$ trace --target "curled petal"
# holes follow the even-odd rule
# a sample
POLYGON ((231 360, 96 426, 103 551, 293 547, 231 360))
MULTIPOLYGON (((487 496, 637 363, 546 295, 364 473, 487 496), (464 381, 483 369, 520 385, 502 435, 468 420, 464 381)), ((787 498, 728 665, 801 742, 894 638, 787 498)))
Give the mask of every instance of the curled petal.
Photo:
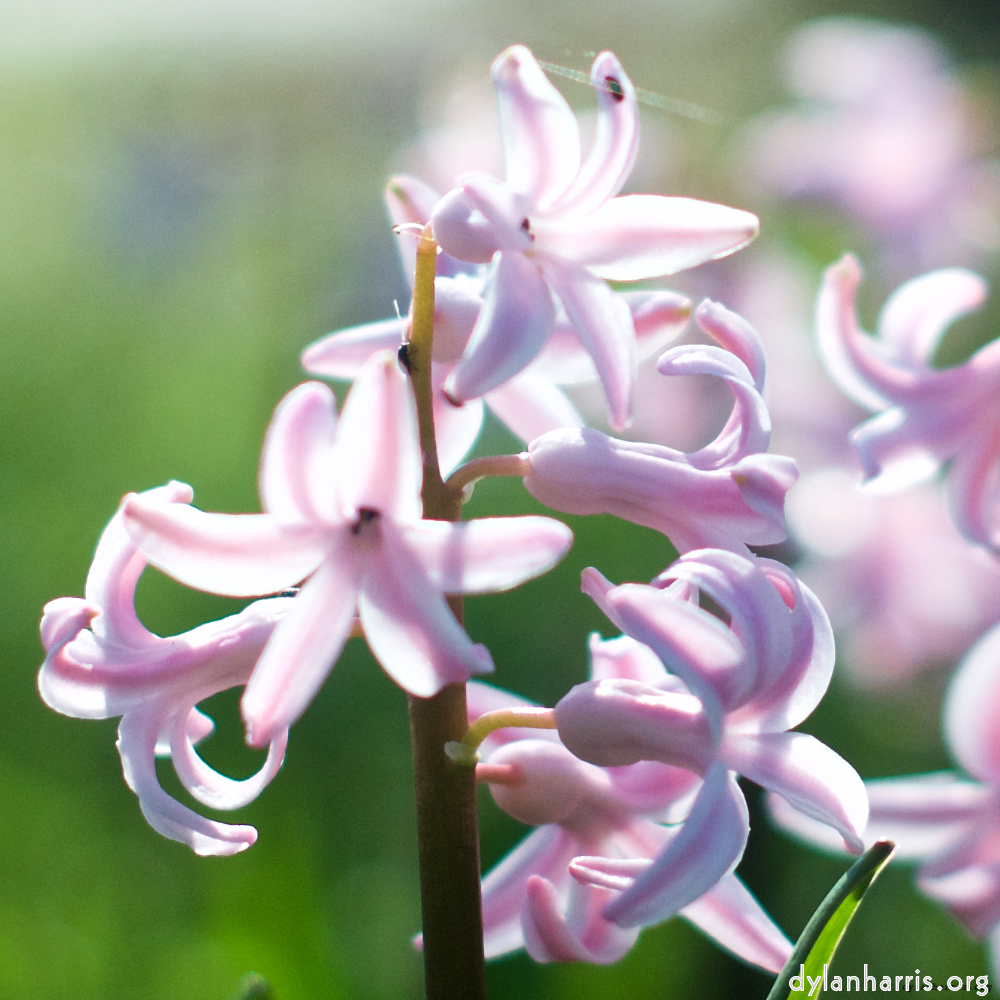
POLYGON ((521 918, 521 910, 525 897, 527 880, 533 875, 539 875, 557 884, 568 886, 569 878, 567 866, 577 847, 576 839, 555 824, 537 828, 483 878, 482 895, 485 957, 491 958, 506 954, 524 946, 521 918))
POLYGON ((141 709, 124 716, 119 727, 118 746, 126 782, 139 799, 141 810, 151 826, 164 836, 187 844, 197 855, 226 856, 243 851, 256 841, 257 833, 253 827, 219 823, 200 816, 165 793, 156 777, 154 752, 157 736, 165 716, 170 712, 170 706, 152 701, 141 709))
POLYGON ((101 607, 85 600, 73 597, 64 597, 48 602, 43 609, 43 614, 40 624, 40 635, 44 649, 49 653, 70 641, 81 631, 88 628, 95 617, 101 613, 101 607))
POLYGON ((828 747, 813 737, 799 733, 767 733, 759 735, 728 735, 719 750, 719 759, 751 780, 779 794, 800 811, 833 827, 843 838, 846 846, 853 854, 864 851, 863 835, 868 819, 869 805, 864 785, 854 768, 828 747))
POLYGON ((710 299, 704 299, 695 312, 695 319, 699 327, 711 336, 726 350, 742 361, 751 375, 754 386, 758 392, 763 393, 766 368, 764 347, 760 337, 752 326, 742 317, 710 299))
POLYGON ((571 213, 585 214, 591 212, 620 191, 632 170, 638 150, 639 132, 639 110, 634 87, 618 60, 610 51, 599 53, 592 66, 590 78, 598 97, 597 129, 593 147, 572 184, 551 208, 553 216, 571 213))
POLYGON ((590 214, 559 219, 536 226, 535 249, 587 267, 595 276, 614 281, 631 281, 668 275, 732 253, 746 245, 758 234, 759 222, 754 214, 725 206, 693 199, 648 195, 629 195, 611 199, 590 214))
POLYGON ((387 350, 397 350, 405 338, 407 321, 401 317, 362 325, 338 331, 315 341, 304 350, 300 358, 301 365, 307 372, 328 377, 353 381, 374 353, 387 350))
POLYGON ((890 396, 885 391, 904 384, 905 375, 892 369, 885 358, 880 357, 877 344, 859 330, 855 313, 855 296, 861 276, 860 266, 854 255, 848 254, 826 271, 816 307, 816 325, 818 344, 828 373, 847 396, 863 407, 878 412, 888 407, 890 396))
POLYGON ((748 663, 744 646, 728 627, 713 615, 688 601, 675 598, 672 594, 651 586, 627 584, 615 589, 608 597, 627 633, 653 650, 671 672, 677 675, 703 703, 714 732, 719 732, 721 713, 741 704, 756 679, 756 663, 748 663))
POLYGON ((734 873, 725 876, 701 897, 681 910, 680 914, 729 951, 741 959, 775 974, 779 973, 790 956, 793 948, 792 944, 738 877, 734 873))
POLYGON ((427 520, 403 529, 404 542, 417 554, 420 564, 436 588, 447 593, 481 593, 507 590, 546 571, 562 558, 573 542, 571 529, 555 519, 536 516, 519 517, 483 518, 459 523, 427 520))
POLYGON ((415 521, 421 518, 420 494, 422 475, 416 409, 410 382, 401 370, 394 355, 386 353, 374 356, 360 374, 345 401, 336 437, 338 499, 345 516, 352 521, 361 510, 370 509, 398 521, 415 521))
POLYGON ((249 778, 241 780, 235 780, 221 774, 206 764, 194 748, 191 736, 183 724, 179 728, 175 725, 170 750, 175 769, 183 785, 195 799, 212 808, 226 810, 241 808, 256 799, 277 773, 283 762, 287 741, 287 731, 283 731, 270 743, 266 760, 259 771, 249 778))
POLYGON ((978 275, 963 268, 947 268, 931 272, 904 283, 886 301, 877 323, 880 339, 894 348, 901 360, 914 367, 932 365, 934 354, 947 328, 957 319, 981 307, 988 294, 987 283, 978 275))
POLYGON ((558 198, 569 186, 580 170, 580 139, 576 119, 564 98, 548 79, 529 50, 522 44, 506 49, 493 63, 492 74, 497 94, 506 165, 506 180, 511 189, 543 209, 558 198))
POLYGON ((1000 428, 992 427, 979 439, 963 443, 961 451, 954 457, 948 475, 949 508, 956 526, 965 538, 988 549, 995 555, 1000 554, 1000 517, 998 513, 998 500, 1000 496, 1000 428))
POLYGON ((591 633, 588 640, 590 657, 590 680, 595 681, 614 678, 632 680, 651 685, 658 685, 668 680, 668 675, 659 657, 647 646, 628 636, 621 636, 605 641, 596 633, 591 633))
POLYGON ((349 634, 357 597, 359 572, 348 545, 341 543, 294 598, 290 612, 269 641, 249 681, 241 703, 249 744, 262 746, 275 740, 301 715, 330 671, 349 634))
POLYGON ((612 292, 605 282, 595 277, 583 268, 552 259, 543 259, 541 263, 542 271, 560 299, 572 326, 592 358, 608 403, 611 425, 617 429, 627 428, 632 418, 632 392, 635 380, 637 363, 635 333, 629 308, 623 299, 612 292))
POLYGON ((532 875, 527 879, 525 900, 522 910, 522 923, 526 951, 536 962, 560 962, 585 961, 596 964, 611 964, 621 959, 630 949, 638 936, 639 928, 621 928, 603 918, 600 908, 614 895, 607 890, 587 885, 572 884, 565 902, 552 883, 538 875, 532 875))
POLYGON ((494 666, 485 646, 473 643, 452 614, 441 592, 433 583, 402 539, 392 539, 367 557, 359 599, 359 611, 366 638, 377 660, 394 681, 406 691, 418 697, 431 697, 448 683, 465 683, 471 675, 491 672, 494 666))
POLYGON ((188 586, 227 596, 253 596, 279 592, 297 583, 314 571, 323 558, 323 543, 320 531, 316 529, 290 533, 271 515, 235 515, 206 513, 183 504, 160 505, 148 503, 140 494, 126 498, 124 506, 125 524, 131 536, 151 564, 188 586))
POLYGON ((318 382, 306 382, 295 388, 283 398, 276 409, 265 438, 260 471, 259 487, 264 509, 286 527, 306 526, 317 521, 334 522, 337 516, 335 506, 336 495, 333 442, 337 420, 335 396, 327 386, 318 382))
POLYGON ((470 338, 467 350, 445 383, 445 392, 455 400, 462 401, 480 396, 496 388, 522 370, 535 358, 552 330, 555 314, 550 291, 534 263, 524 254, 512 251, 501 253, 497 259, 485 293, 484 304, 470 338))
POLYGON ((749 817, 745 800, 733 776, 720 764, 715 764, 709 771, 687 819, 677 835, 647 871, 637 877, 635 883, 604 909, 604 917, 622 926, 646 925, 665 920, 700 897, 734 869, 742 856, 749 833, 749 817))

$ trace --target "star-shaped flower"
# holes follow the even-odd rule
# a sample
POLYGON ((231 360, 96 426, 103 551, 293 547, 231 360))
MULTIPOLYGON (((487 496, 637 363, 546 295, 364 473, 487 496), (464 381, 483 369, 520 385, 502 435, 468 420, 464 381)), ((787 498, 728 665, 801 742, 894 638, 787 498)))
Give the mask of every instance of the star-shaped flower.
MULTIPOLYGON (((135 588, 147 562, 126 532, 120 508, 101 536, 86 583, 85 598, 59 598, 46 605, 40 627, 47 655, 38 675, 39 692, 48 707, 74 718, 102 719, 121 715, 118 744, 126 782, 138 797, 143 814, 152 827, 165 836, 188 844, 199 855, 230 855, 253 845, 258 835, 252 826, 223 824, 201 816, 163 792, 156 775, 155 756, 169 756, 183 785, 195 799, 214 809, 237 809, 253 800, 271 780, 283 762, 288 730, 274 731, 267 759, 258 774, 238 782, 215 772, 199 757, 193 745, 213 731, 213 723, 195 705, 217 692, 245 684, 262 649, 293 602, 282 597, 253 603, 240 613, 173 637, 160 637, 148 631, 137 618, 133 603, 135 588)), ((170 507, 191 501, 191 487, 174 482, 140 495, 148 508, 170 507)))
MULTIPOLYGON (((551 335, 538 356, 527 367, 479 398, 459 402, 446 396, 443 387, 465 349, 482 309, 487 266, 463 263, 443 252, 437 256, 432 374, 435 433, 442 476, 450 473, 473 447, 482 427, 484 402, 514 434, 526 442, 556 428, 584 426, 584 421, 561 387, 598 378, 593 363, 573 329, 563 309, 558 309, 551 335)), ((302 354, 302 365, 310 373, 352 381, 374 352, 398 349, 407 338, 409 318, 401 317, 337 331, 310 345, 302 354)), ((676 293, 659 289, 621 294, 633 320, 639 360, 655 353, 682 331, 690 314, 690 301, 676 293)), ((415 178, 402 176, 389 181, 385 200, 394 224, 424 225, 440 196, 415 178)), ((413 285, 415 240, 405 231, 398 242, 408 282, 413 285)))
MULTIPOLYGON (((578 881, 572 876, 577 855, 598 855, 642 868, 678 835, 675 824, 684 818, 701 781, 692 771, 656 762, 644 762, 625 767, 600 768, 573 757, 550 730, 501 729, 491 734, 482 744, 479 777, 491 782, 491 792, 500 808, 536 829, 483 878, 483 910, 486 956, 497 957, 523 946, 536 961, 584 961, 605 964, 619 960, 635 943, 640 927, 620 927, 603 916, 601 910, 619 894, 613 889, 578 881)), ((735 874, 727 875, 679 913, 717 942, 747 962, 777 973, 791 952, 790 943, 735 874)), ((662 668, 649 651, 628 639, 605 642, 591 636, 591 678, 642 676, 662 668)), ((469 724, 485 712, 499 708, 523 708, 528 702, 483 684, 468 685, 469 724)))
POLYGON ((484 304, 462 356, 443 388, 457 403, 478 397, 501 385, 527 366, 548 341, 557 318, 555 296, 580 340, 592 356, 608 402, 613 427, 622 428, 630 422, 636 357, 634 328, 628 308, 605 281, 633 281, 671 274, 738 250, 756 236, 759 221, 751 213, 694 199, 639 195, 617 197, 632 169, 638 142, 638 110, 634 88, 613 53, 601 52, 592 66, 591 79, 598 96, 598 131, 588 159, 581 165, 579 127, 569 107, 525 46, 510 47, 493 64, 506 160, 505 183, 485 174, 468 174, 436 207, 430 219, 437 241, 452 256, 472 263, 492 263, 484 304))
POLYGON ((447 606, 444 595, 504 590, 546 570, 564 554, 573 539, 568 527, 542 517, 493 518, 457 523, 421 519, 421 466, 413 391, 392 355, 377 355, 366 365, 349 394, 338 424, 333 393, 315 381, 298 386, 279 404, 264 443, 260 487, 265 513, 257 515, 209 514, 185 505, 155 506, 134 495, 125 504, 125 523, 149 561, 183 583, 218 594, 249 596, 280 592, 308 577, 287 616, 266 647, 248 685, 242 706, 250 743, 258 746, 292 723, 305 709, 340 653, 357 611, 371 650, 389 675, 410 694, 428 698, 446 685, 493 669, 488 650, 472 643, 447 606))
POLYGON ((907 282, 886 302, 879 319, 877 339, 861 333, 855 314, 855 296, 862 272, 855 258, 849 254, 826 272, 817 307, 817 332, 829 373, 848 397, 879 414, 856 428, 851 435, 867 477, 882 489, 900 489, 931 477, 949 460, 948 481, 952 514, 962 535, 996 553, 1000 552, 1000 528, 996 513, 996 486, 1000 456, 1000 341, 989 342, 964 363, 944 370, 933 367, 933 356, 946 330, 954 320, 979 307, 987 294, 986 284, 977 274, 957 268, 935 271, 907 282))
POLYGON ((575 875, 598 885, 625 887, 625 891, 604 909, 604 917, 626 927, 662 920, 694 900, 734 868, 742 855, 749 831, 746 803, 734 777, 737 773, 782 795, 802 811, 835 828, 851 849, 860 852, 868 808, 862 781, 847 762, 812 736, 787 731, 807 717, 825 692, 834 666, 833 637, 822 606, 785 565, 768 560, 750 560, 722 550, 704 550, 681 557, 651 585, 628 584, 614 587, 592 570, 585 573, 585 588, 626 634, 659 659, 662 672, 658 678, 594 680, 576 687, 554 707, 561 741, 579 758, 605 768, 652 760, 689 769, 704 777, 704 783, 679 833, 644 871, 596 858, 575 861, 575 875), (697 605, 699 592, 713 599, 729 617, 728 625, 697 605))

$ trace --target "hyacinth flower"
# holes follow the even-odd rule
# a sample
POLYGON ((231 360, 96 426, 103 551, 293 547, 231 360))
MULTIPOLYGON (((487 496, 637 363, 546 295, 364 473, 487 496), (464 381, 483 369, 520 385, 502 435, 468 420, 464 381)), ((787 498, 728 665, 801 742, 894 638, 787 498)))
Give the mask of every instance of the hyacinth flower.
POLYGON ((461 260, 491 265, 481 310, 462 356, 444 383, 444 391, 457 403, 489 393, 527 367, 549 340, 556 322, 558 300, 578 338, 592 357, 608 403, 612 427, 626 428, 631 418, 636 359, 635 335, 630 310, 605 281, 634 281, 672 274, 738 250, 756 236, 759 220, 748 212, 692 199, 642 195, 617 196, 632 170, 638 143, 638 109, 634 88, 614 55, 606 51, 596 57, 590 74, 598 99, 597 134, 588 158, 581 166, 579 126, 569 107, 525 46, 512 46, 495 59, 492 71, 498 98, 506 168, 505 182, 482 173, 465 175, 435 208, 430 220, 437 240, 446 252, 461 260))
POLYGON ((662 920, 684 907, 733 870, 741 858, 749 832, 747 805, 735 778, 738 773, 784 797, 805 813, 833 828, 851 851, 860 852, 868 808, 863 783, 849 763, 812 736, 788 731, 810 715, 828 687, 834 663, 833 635, 820 603, 786 566, 766 559, 751 560, 722 550, 704 550, 681 557, 650 585, 627 584, 614 587, 592 570, 585 575, 584 587, 619 627, 661 661, 660 677, 596 679, 573 688, 554 708, 560 739, 575 756, 601 767, 620 767, 648 760, 685 768, 705 779, 682 827, 655 860, 638 865, 600 857, 574 859, 575 877, 623 892, 602 910, 607 919, 626 927, 662 920), (728 617, 728 624, 697 605, 699 592, 713 599, 728 617))
POLYGON ((817 334, 831 376, 851 399, 878 413, 851 433, 867 479, 878 489, 901 489, 931 477, 950 459, 947 478, 952 515, 962 535, 996 553, 1000 550, 1000 528, 994 511, 1000 450, 1000 342, 994 341, 981 348, 966 362, 945 370, 932 367, 933 355, 950 323, 980 306, 988 292, 982 277, 958 268, 935 271, 907 282, 888 299, 879 318, 877 339, 861 333, 855 314, 855 296, 861 273, 857 260, 849 254, 827 271, 817 305, 817 334))
MULTIPOLYGON (((197 709, 197 703, 216 693, 246 683, 260 653, 293 602, 285 597, 254 602, 240 613, 176 636, 160 637, 147 630, 137 618, 133 602, 137 582, 147 563, 125 528, 120 508, 101 536, 86 583, 85 598, 59 598, 46 605, 41 624, 42 641, 47 654, 37 679, 42 700, 53 710, 74 718, 101 719, 121 716, 118 744, 124 775, 150 825, 166 837, 188 844, 198 855, 232 855, 254 844, 258 833, 252 826, 225 824, 204 818, 168 795, 157 782, 155 756, 169 756, 184 787, 198 802, 215 809, 237 809, 255 799, 282 766, 288 730, 274 732, 264 766, 252 777, 237 782, 216 772, 201 759, 194 746, 213 731, 213 721, 197 709)), ((188 485, 173 482, 142 494, 143 502, 151 507, 169 507, 189 502, 194 494, 188 485)))
MULTIPOLYGON (((943 707, 943 733, 952 757, 971 779, 953 771, 866 781, 871 810, 864 836, 866 844, 886 835, 896 840, 900 859, 918 862, 917 885, 923 894, 939 902, 976 937, 989 936, 995 968, 1000 962, 1000 845, 996 836, 1000 817, 1000 745, 996 739, 1000 709, 1000 626, 993 627, 971 648, 952 678, 943 707)), ((773 818, 785 830, 820 848, 837 849, 825 829, 778 798, 768 800, 773 818)))
POLYGON ((228 596, 254 596, 282 591, 308 578, 258 661, 241 704, 250 744, 261 745, 295 721, 312 699, 348 639, 357 610, 366 640, 383 669, 409 694, 429 698, 445 686, 493 670, 489 651, 471 641, 448 607, 444 595, 504 590, 547 570, 567 551, 573 537, 567 527, 546 517, 488 518, 464 523, 424 520, 421 516, 421 466, 415 405, 409 383, 392 354, 374 356, 357 378, 337 422, 334 394, 323 383, 306 383, 292 390, 278 406, 265 440, 259 486, 265 513, 256 515, 212 514, 184 504, 156 505, 134 495, 124 502, 125 525, 151 563, 184 584, 228 596))
MULTIPOLYGON (((446 396, 442 387, 464 351, 482 309, 486 265, 462 263, 443 251, 437 257, 432 373, 434 420, 441 473, 447 476, 474 446, 482 425, 485 405, 517 436, 526 442, 554 428, 584 426, 584 420, 560 387, 597 379, 595 367, 561 307, 557 311, 552 332, 543 350, 527 367, 482 397, 459 402, 446 396)), ((309 373, 353 381, 372 354, 387 349, 396 350, 408 340, 409 318, 400 317, 334 332, 306 348, 301 363, 309 373)), ((684 329, 690 314, 690 301, 678 294, 661 290, 646 290, 621 295, 631 314, 639 360, 661 349, 684 329)), ((390 181, 385 196, 391 219, 398 226, 422 226, 430 216, 440 196, 416 178, 401 176, 390 181)), ((413 283, 415 239, 404 230, 398 242, 408 283, 413 283)))
MULTIPOLYGON (((678 832, 667 824, 682 821, 701 782, 696 773, 654 761, 616 768, 599 768, 572 756, 551 730, 507 728, 494 731, 481 743, 477 779, 489 783, 494 800, 503 811, 536 829, 483 878, 484 946, 489 959, 524 947, 536 962, 585 961, 601 964, 616 962, 633 946, 641 928, 619 926, 601 916, 603 907, 616 897, 616 891, 574 880, 570 871, 574 856, 599 855, 644 864, 660 853, 678 832)), ((791 944, 735 874, 728 874, 679 914, 743 961, 777 973, 790 955, 791 944)), ((626 637, 603 642, 595 635, 590 640, 592 678, 645 676, 663 669, 651 652, 626 637)), ((489 710, 522 710, 531 703, 486 685, 471 683, 468 687, 470 725, 489 710)))
POLYGON ((794 462, 787 457, 765 454, 770 438, 770 419, 761 394, 765 372, 763 351, 757 334, 746 322, 717 303, 705 300, 694 313, 699 326, 723 346, 687 344, 664 353, 657 365, 663 375, 709 374, 724 380, 734 396, 734 407, 728 420, 713 442, 690 454, 666 446, 620 440, 588 428, 555 430, 532 441, 526 454, 524 485, 534 497, 553 509, 573 514, 607 513, 663 532, 680 552, 703 548, 723 548, 749 555, 748 544, 761 545, 779 542, 785 538, 784 496, 798 474, 794 462))
POLYGON ((746 145, 740 152, 742 169, 751 173, 762 186, 785 197, 833 202, 866 226, 876 242, 897 266, 912 270, 975 257, 994 249, 998 195, 994 164, 980 159, 983 142, 973 105, 933 37, 915 27, 880 23, 867 18, 833 17, 807 23, 791 34, 785 53, 786 78, 799 107, 763 115, 751 127, 746 145))

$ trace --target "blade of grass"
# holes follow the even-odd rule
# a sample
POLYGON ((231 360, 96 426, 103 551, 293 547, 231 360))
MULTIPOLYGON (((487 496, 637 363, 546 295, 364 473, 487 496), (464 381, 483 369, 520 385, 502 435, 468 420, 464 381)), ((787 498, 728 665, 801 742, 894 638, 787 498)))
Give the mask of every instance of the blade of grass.
MULTIPOLYGON (((801 990, 791 991, 790 979, 801 974, 813 977, 822 976, 824 966, 830 964, 848 926, 855 914, 865 893, 890 860, 896 844, 888 840, 880 840, 875 843, 838 881, 810 919, 798 940, 788 961, 777 978, 766 1000, 795 1000, 796 996, 803 995, 801 990)), ((813 997, 817 997, 823 992, 821 988, 813 997)))

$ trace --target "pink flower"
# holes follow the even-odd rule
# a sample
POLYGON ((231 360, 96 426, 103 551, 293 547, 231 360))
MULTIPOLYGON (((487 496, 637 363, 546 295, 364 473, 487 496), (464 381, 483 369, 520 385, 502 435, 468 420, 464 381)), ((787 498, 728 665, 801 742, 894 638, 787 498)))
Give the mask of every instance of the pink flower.
POLYGON ((969 97, 948 66, 937 40, 920 29, 857 18, 835 17, 807 23, 792 33, 786 52, 786 77, 800 105, 792 110, 765 114, 754 125, 741 162, 768 188, 787 197, 832 201, 868 226, 873 238, 903 267, 929 267, 944 261, 966 260, 996 249, 998 209, 1000 202, 995 165, 978 159, 984 137, 969 97))
MULTIPOLYGON (((866 844, 884 836, 897 842, 899 858, 918 861, 917 885, 924 894, 940 902, 976 936, 990 935, 994 964, 1000 961, 1000 843, 996 834, 1000 823, 1000 746, 997 736, 1000 713, 1000 625, 987 632, 968 653, 953 678, 944 703, 943 722, 944 735, 954 759, 973 780, 948 772, 866 781, 872 811, 864 835, 866 844)), ((769 801, 773 817, 786 830, 820 847, 835 848, 824 830, 780 799, 769 801)))
POLYGON ((900 489, 932 476, 950 459, 948 478, 952 514, 963 536, 996 552, 1000 549, 1000 530, 994 511, 1000 449, 1000 342, 994 341, 979 350, 965 363, 945 370, 932 367, 933 354, 950 322, 980 306, 986 294, 986 283, 977 275, 959 268, 936 271, 903 284, 888 300, 879 319, 877 339, 862 334, 856 322, 854 300, 861 273, 857 262, 850 254, 827 271, 817 306, 818 335, 828 369, 846 395, 878 414, 851 433, 867 478, 883 489, 900 489))
MULTIPOLYGON (((584 587, 628 636, 647 647, 671 673, 638 679, 602 678, 576 687, 554 708, 561 740, 577 757, 599 766, 622 766, 645 760, 686 768, 704 777, 703 785, 680 832, 645 871, 627 873, 635 880, 603 911, 606 918, 626 927, 667 918, 732 870, 741 857, 750 830, 745 801, 735 779, 736 772, 784 796, 800 810, 837 830, 851 850, 860 851, 868 806, 860 777, 848 763, 812 736, 787 731, 807 717, 825 693, 834 665, 833 634, 820 604, 787 567, 769 560, 750 560, 726 551, 706 550, 682 556, 650 586, 634 584, 613 587, 593 570, 586 571, 584 587), (699 592, 713 599, 729 618, 728 625, 697 605, 699 592)), ((599 885, 615 884, 622 874, 618 865, 586 863, 589 880, 599 885)))
POLYGON ((364 367, 348 397, 338 425, 332 391, 320 383, 305 383, 290 392, 277 408, 265 441, 259 486, 266 513, 255 515, 207 514, 187 505, 154 505, 135 495, 125 503, 125 524, 149 561, 183 583, 219 594, 247 596, 279 592, 308 577, 285 620, 267 644, 247 687, 242 706, 250 743, 258 746, 292 723, 304 711, 340 653, 357 611, 371 650, 388 674, 409 693, 428 698, 447 685, 493 669, 488 650, 472 642, 447 607, 444 593, 476 593, 506 589, 546 570, 565 553, 573 536, 562 523, 539 517, 481 519, 463 524, 421 519, 421 470, 415 407, 410 387, 392 355, 377 355, 364 367))
MULTIPOLYGON (((599 887, 573 878, 580 855, 595 855, 641 868, 677 837, 676 829, 660 824, 677 822, 686 815, 701 779, 684 769, 651 761, 618 768, 600 768, 581 761, 569 753, 551 731, 505 729, 491 734, 481 748, 486 763, 479 765, 479 777, 488 781, 499 808, 536 829, 483 878, 483 908, 486 956, 490 959, 522 947, 537 961, 586 961, 605 965, 619 960, 634 945, 640 927, 622 928, 604 917, 601 910, 618 895, 616 888, 599 887)), ((777 973, 791 952, 790 943, 735 874, 729 874, 682 910, 680 914, 741 959, 777 973)), ((648 669, 646 650, 626 638, 604 642, 591 637, 592 677, 618 676, 648 669)), ((527 705, 523 700, 475 682, 468 687, 470 723, 487 710, 527 705)))
POLYGON ((684 453, 667 446, 623 441, 590 429, 556 429, 532 441, 528 448, 531 470, 523 481, 529 492, 548 507, 571 514, 607 513, 663 532, 681 552, 704 547, 725 548, 748 555, 747 545, 777 543, 785 538, 784 496, 798 474, 794 462, 787 457, 763 454, 769 444, 770 420, 763 399, 764 357, 758 336, 741 318, 707 299, 696 310, 697 323, 726 348, 694 344, 677 347, 665 353, 657 365, 665 375, 710 374, 725 380, 735 399, 730 419, 712 442, 694 453, 684 453))
MULTIPOLYGON (((594 365, 561 308, 557 310, 553 330, 545 347, 531 364, 481 397, 459 402, 444 395, 443 386, 464 351, 482 308, 486 266, 462 263, 444 252, 438 255, 435 285, 435 324, 432 369, 434 416, 441 474, 448 475, 474 446, 482 424, 484 403, 521 439, 527 441, 555 428, 583 426, 584 421, 560 387, 598 378, 594 365)), ((304 369, 318 375, 353 380, 373 353, 388 349, 396 350, 407 338, 409 318, 398 318, 338 331, 310 345, 301 355, 304 369)), ((690 311, 690 301, 671 291, 649 290, 622 295, 632 318, 640 359, 660 349, 685 327, 690 311)), ((398 177, 389 182, 385 198, 394 224, 424 224, 439 199, 436 193, 414 178, 398 177)), ((412 285, 415 264, 414 239, 404 231, 399 243, 407 278, 412 285)))
MULTIPOLYGON (((165 639, 148 631, 136 617, 133 602, 136 584, 147 563, 125 530, 121 508, 102 533, 87 580, 84 599, 60 597, 45 606, 40 632, 47 655, 38 675, 38 689, 47 706, 70 717, 100 719, 121 715, 118 744, 126 782, 138 797, 146 821, 164 836, 186 843, 199 855, 230 855, 246 849, 258 838, 254 827, 224 824, 204 818, 166 794, 157 780, 154 756, 169 756, 184 787, 200 802, 214 809, 237 809, 253 800, 274 777, 283 760, 288 730, 274 732, 266 761, 257 775, 237 782, 213 771, 198 755, 193 745, 213 732, 213 722, 196 708, 198 702, 222 690, 245 684, 262 649, 293 602, 283 598, 255 602, 238 614, 165 639)), ((174 482, 141 495, 150 508, 169 507, 191 501, 191 487, 174 482)))
POLYGON ((606 284, 606 280, 631 281, 671 274, 738 250, 756 235, 759 221, 751 213, 691 199, 638 195, 616 197, 633 167, 638 140, 638 111, 634 90, 616 58, 607 51, 597 56, 590 73, 599 104, 597 135, 589 157, 581 166, 579 128, 570 108, 525 47, 513 46, 493 63, 506 159, 505 183, 485 174, 468 174, 436 207, 430 219, 437 239, 446 252, 466 262, 492 263, 485 301, 466 349, 443 388, 457 402, 483 395, 524 369, 547 343, 556 321, 555 295, 581 342, 593 357, 609 406, 613 427, 626 427, 631 418, 631 395, 636 363, 634 331, 628 309, 606 284))

